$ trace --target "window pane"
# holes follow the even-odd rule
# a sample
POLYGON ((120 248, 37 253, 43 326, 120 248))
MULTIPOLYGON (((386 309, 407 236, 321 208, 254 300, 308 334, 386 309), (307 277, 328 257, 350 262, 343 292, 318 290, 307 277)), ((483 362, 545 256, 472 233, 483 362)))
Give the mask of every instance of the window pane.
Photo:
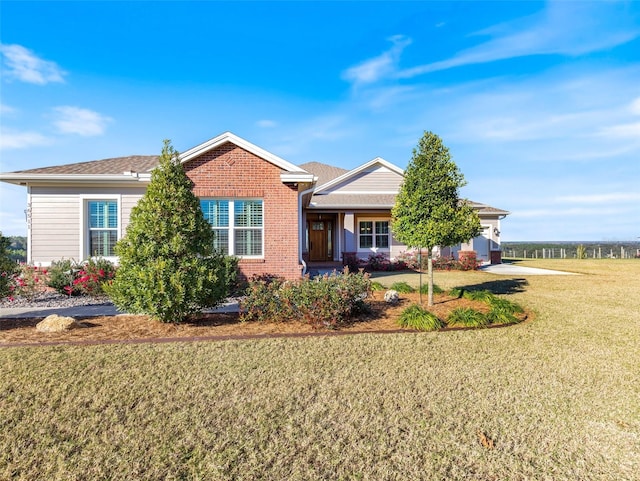
POLYGON ((369 248, 373 247, 373 236, 371 235, 360 235, 359 241, 360 247, 361 248, 369 248))
POLYGON ((201 200, 201 206, 205 219, 214 227, 229 227, 229 202, 225 200, 201 200))
POLYGON ((369 235, 367 234, 372 234, 373 228, 373 222, 369 221, 364 221, 359 223, 359 231, 361 235, 364 234, 369 235))
POLYGON ((236 227, 262 227, 263 222, 262 215, 263 215, 262 208, 262 201, 246 201, 238 200, 234 202, 234 222, 236 227))
POLYGON ((88 201, 89 219, 89 228, 117 228, 117 201, 113 200, 107 201, 88 201))
POLYGON ((91 230, 89 238, 89 256, 100 256, 104 257, 111 256, 115 256, 114 247, 117 241, 117 232, 112 230, 91 230))
POLYGON ((258 256, 262 255, 262 230, 255 230, 239 229, 235 231, 235 255, 242 256, 258 256))
POLYGON ((228 255, 229 248, 228 243, 229 245, 229 234, 228 230, 224 229, 214 229, 214 249, 219 252, 225 255, 228 255))
POLYGON ((389 222, 387 221, 377 221, 375 224, 375 230, 376 234, 388 234, 389 232, 389 222))
POLYGON ((376 235, 376 247, 381 248, 388 248, 389 246, 389 236, 387 235, 376 235))

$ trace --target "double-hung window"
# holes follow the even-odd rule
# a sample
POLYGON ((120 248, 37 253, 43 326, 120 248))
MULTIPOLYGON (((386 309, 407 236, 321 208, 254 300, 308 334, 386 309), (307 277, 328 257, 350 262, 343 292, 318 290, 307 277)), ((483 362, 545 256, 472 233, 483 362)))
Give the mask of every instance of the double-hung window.
POLYGON ((211 225, 215 235, 214 246, 218 251, 226 255, 232 255, 244 257, 263 257, 263 232, 264 228, 263 215, 263 200, 225 199, 203 199, 200 204, 205 217, 211 225))
POLYGON ((88 254, 92 257, 110 257, 115 256, 114 247, 118 239, 118 205, 117 200, 87 200, 88 226, 88 254))
POLYGON ((390 241, 389 220, 361 220, 359 223, 359 227, 358 231, 359 235, 359 247, 361 250, 368 249, 389 249, 390 241))

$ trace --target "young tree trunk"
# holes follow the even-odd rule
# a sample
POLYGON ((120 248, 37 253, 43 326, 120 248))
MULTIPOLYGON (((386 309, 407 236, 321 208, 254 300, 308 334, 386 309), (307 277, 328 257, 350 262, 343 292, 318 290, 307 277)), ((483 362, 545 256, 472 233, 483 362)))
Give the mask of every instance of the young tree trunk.
POLYGON ((433 297, 433 276, 432 253, 432 248, 428 248, 427 256, 428 264, 428 306, 434 306, 433 297))

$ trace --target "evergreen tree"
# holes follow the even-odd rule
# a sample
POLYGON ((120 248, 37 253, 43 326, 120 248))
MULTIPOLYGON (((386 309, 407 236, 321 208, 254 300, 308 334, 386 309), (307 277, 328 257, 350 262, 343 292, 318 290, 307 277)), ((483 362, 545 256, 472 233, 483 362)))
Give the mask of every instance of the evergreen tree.
POLYGON ((158 167, 153 170, 150 183, 143 197, 132 210, 130 222, 125 235, 117 244, 115 249, 119 259, 119 267, 114 280, 105 290, 118 308, 129 313, 149 315, 164 322, 182 322, 188 315, 198 312, 203 308, 216 306, 226 295, 224 257, 215 252, 213 246, 213 231, 203 215, 199 201, 192 191, 192 183, 185 173, 177 152, 173 149, 169 140, 165 140, 158 167))
POLYGON ((433 306, 433 284, 432 251, 435 246, 447 247, 470 240, 481 232, 480 221, 477 214, 467 201, 459 199, 459 189, 466 184, 463 176, 452 159, 448 149, 437 135, 430 132, 425 132, 413 154, 404 176, 404 180, 392 211, 392 230, 396 238, 407 246, 419 249, 426 249, 428 259, 428 304, 433 306))

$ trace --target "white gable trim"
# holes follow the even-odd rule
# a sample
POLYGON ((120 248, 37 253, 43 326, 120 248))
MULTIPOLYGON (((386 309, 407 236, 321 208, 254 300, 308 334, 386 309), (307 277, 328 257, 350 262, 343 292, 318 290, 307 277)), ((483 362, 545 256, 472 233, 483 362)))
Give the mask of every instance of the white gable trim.
POLYGON ((322 185, 317 187, 315 191, 316 194, 323 192, 352 178, 363 172, 370 170, 372 166, 378 165, 402 176, 404 176, 404 170, 380 157, 376 157, 370 161, 322 185))
POLYGON ((250 152, 257 156, 262 158, 288 172, 308 173, 301 168, 265 150, 246 140, 241 138, 230 132, 226 132, 217 136, 184 152, 180 156, 181 163, 184 163, 227 142, 229 142, 250 152))

